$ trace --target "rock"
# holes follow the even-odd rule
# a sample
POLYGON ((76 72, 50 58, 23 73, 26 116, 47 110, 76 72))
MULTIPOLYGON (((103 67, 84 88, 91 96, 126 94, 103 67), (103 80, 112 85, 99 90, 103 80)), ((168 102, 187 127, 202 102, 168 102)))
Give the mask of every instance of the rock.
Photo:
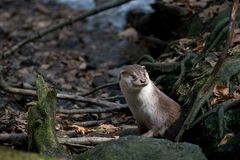
POLYGON ((125 30, 119 33, 118 36, 120 39, 126 39, 133 42, 137 42, 139 38, 138 35, 138 33, 135 28, 129 27, 131 28, 128 28, 125 30))
POLYGON ((74 159, 78 159, 99 160, 97 159, 106 160, 161 160, 206 160, 206 158, 202 151, 200 147, 196 145, 188 143, 175 143, 171 141, 164 139, 147 138, 143 137, 135 136, 128 136, 116 140, 103 143, 97 146, 93 149, 89 150, 78 156, 74 159))
MULTIPOLYGON (((98 29, 99 30, 103 30, 110 27, 108 26, 110 25, 115 29, 119 31, 120 31, 123 29, 126 22, 126 17, 128 12, 133 10, 145 13, 152 13, 153 11, 152 7, 149 5, 151 4, 155 1, 153 0, 135 0, 131 1, 118 7, 110 9, 106 11, 93 16, 88 18, 88 29, 90 30, 94 30, 98 29)), ((99 6, 103 4, 104 3, 100 4, 99 5, 99 6)))
POLYGON ((88 53, 86 56, 89 61, 88 65, 92 68, 107 68, 109 69, 118 68, 125 64, 129 63, 134 63, 137 59, 143 55, 148 54, 148 50, 143 47, 139 45, 129 41, 125 40, 121 40, 121 41, 110 37, 108 38, 110 39, 106 40, 107 36, 101 35, 102 39, 94 41, 96 47, 92 48, 90 47, 84 52, 88 53), (104 42, 106 43, 101 43, 104 42))

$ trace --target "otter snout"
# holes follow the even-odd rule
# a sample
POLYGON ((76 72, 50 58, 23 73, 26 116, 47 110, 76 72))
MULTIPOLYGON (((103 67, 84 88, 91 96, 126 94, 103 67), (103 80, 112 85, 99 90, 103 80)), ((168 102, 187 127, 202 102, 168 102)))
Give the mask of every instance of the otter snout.
POLYGON ((146 79, 140 79, 140 81, 143 85, 144 84, 146 83, 146 79))
POLYGON ((143 87, 147 85, 148 85, 148 80, 144 78, 142 78, 135 81, 132 81, 133 85, 136 87, 143 87))

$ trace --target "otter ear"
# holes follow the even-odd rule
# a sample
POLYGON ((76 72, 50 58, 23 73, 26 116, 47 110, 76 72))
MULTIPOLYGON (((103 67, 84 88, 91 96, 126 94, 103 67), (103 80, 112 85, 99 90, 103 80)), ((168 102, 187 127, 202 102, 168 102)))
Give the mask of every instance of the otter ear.
POLYGON ((119 74, 121 75, 124 74, 125 71, 123 70, 121 70, 119 74))
POLYGON ((146 70, 146 67, 144 66, 140 66, 145 70, 146 70))
POLYGON ((125 71, 123 70, 122 69, 119 73, 119 78, 118 76, 119 80, 120 80, 125 71))

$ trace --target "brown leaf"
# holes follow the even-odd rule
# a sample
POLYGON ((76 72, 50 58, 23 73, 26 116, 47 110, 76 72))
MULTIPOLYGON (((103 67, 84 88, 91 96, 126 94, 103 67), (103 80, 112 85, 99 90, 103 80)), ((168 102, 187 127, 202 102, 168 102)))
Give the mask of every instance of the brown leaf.
POLYGON ((117 131, 119 129, 113 125, 109 124, 102 124, 95 129, 99 132, 101 132, 112 133, 117 131))
POLYGON ((229 133, 225 135, 223 139, 222 139, 218 145, 218 147, 222 145, 224 145, 228 143, 230 139, 231 140, 234 136, 235 138, 235 134, 233 133, 229 133))
POLYGON ((228 97, 229 92, 229 88, 223 85, 215 85, 213 91, 214 95, 217 97, 228 97))
POLYGON ((194 52, 197 52, 195 51, 200 52, 204 49, 205 45, 203 41, 198 41, 196 42, 197 46, 191 50, 194 52))
POLYGON ((74 130, 78 133, 83 134, 81 135, 85 135, 86 132, 88 132, 88 129, 77 125, 67 125, 62 128, 65 130, 74 130))
POLYGON ((226 101, 226 100, 234 98, 232 95, 229 95, 229 88, 223 85, 215 85, 213 91, 214 97, 211 98, 209 102, 210 104, 211 105, 218 104, 218 103, 226 101))
POLYGON ((108 124, 102 124, 97 128, 102 129, 115 129, 116 127, 114 125, 108 124))

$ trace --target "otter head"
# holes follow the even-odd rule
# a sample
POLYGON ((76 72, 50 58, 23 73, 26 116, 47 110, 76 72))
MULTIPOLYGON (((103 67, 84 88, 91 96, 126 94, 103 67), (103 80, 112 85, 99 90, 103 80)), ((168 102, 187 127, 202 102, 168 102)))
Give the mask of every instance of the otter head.
POLYGON ((140 66, 142 65, 133 64, 135 65, 128 65, 123 67, 120 72, 119 78, 119 82, 121 90, 132 91, 137 91, 148 85, 150 82, 149 76, 145 68, 145 66, 140 66))

